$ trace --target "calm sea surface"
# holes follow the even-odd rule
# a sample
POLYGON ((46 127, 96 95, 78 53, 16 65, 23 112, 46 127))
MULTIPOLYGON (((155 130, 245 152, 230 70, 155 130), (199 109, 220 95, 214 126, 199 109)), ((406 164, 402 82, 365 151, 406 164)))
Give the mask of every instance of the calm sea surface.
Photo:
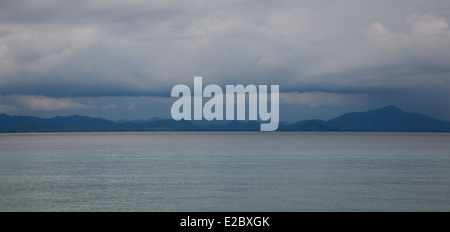
POLYGON ((450 211, 450 133, 355 133, 237 132, 146 132, 140 133, 48 133, 26 134, 0 134, 0 211, 257 211, 450 211))

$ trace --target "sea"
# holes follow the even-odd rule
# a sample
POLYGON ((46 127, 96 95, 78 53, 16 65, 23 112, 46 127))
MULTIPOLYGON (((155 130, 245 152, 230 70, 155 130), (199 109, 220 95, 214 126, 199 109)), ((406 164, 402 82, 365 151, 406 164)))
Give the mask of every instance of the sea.
POLYGON ((5 212, 175 212, 390 212, 415 212, 450 211, 450 133, 300 132, 147 132, 91 133, 0 133, 0 211, 5 212))

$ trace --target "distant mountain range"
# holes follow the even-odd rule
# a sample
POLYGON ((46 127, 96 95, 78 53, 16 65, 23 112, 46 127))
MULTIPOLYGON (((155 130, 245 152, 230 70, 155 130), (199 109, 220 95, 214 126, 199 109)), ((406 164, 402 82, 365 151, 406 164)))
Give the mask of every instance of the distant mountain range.
MULTIPOLYGON (((191 121, 153 118, 149 120, 122 121, 112 121, 100 118, 94 118, 76 115, 65 117, 42 118, 27 116, 12 116, 4 114, 0 114, 0 133, 35 132, 86 132, 141 131, 260 131, 260 122, 256 121, 218 121, 214 123, 210 123, 203 121, 191 121)), ((293 123, 287 123, 281 122, 277 131, 352 131, 385 132, 450 132, 450 122, 434 119, 418 113, 407 113, 395 106, 391 105, 379 109, 363 112, 357 112, 347 113, 333 119, 327 121, 319 120, 306 120, 293 123)))

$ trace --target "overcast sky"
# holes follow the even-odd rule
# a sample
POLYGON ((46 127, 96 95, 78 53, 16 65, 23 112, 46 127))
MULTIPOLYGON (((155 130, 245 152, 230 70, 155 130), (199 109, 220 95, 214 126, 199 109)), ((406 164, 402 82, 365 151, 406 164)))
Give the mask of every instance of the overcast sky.
POLYGON ((173 101, 170 97, 170 89, 177 84, 193 85, 193 76, 202 76, 204 84, 232 85, 237 84, 278 84, 280 88, 280 120, 295 121, 312 118, 329 119, 349 111, 362 111, 393 104, 409 112, 420 112, 436 118, 450 121, 450 28, 450 0, 341 0, 271 1, 260 0, 244 1, 126 0, 91 1, 27 0, 0 0, 0 113, 15 115, 32 115, 46 117, 75 114, 115 119, 142 119, 156 117, 170 117, 170 108, 173 101))

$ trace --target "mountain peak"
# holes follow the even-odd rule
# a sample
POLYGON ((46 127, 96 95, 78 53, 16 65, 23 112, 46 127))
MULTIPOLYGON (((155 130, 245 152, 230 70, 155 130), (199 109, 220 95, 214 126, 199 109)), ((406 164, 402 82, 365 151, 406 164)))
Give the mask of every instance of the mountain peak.
POLYGON ((389 105, 387 106, 386 106, 382 108, 375 110, 373 111, 382 111, 397 112, 403 112, 403 113, 405 112, 398 107, 394 105, 389 105))
POLYGON ((346 131, 448 131, 450 130, 448 122, 437 120, 418 113, 407 113, 393 105, 388 105, 388 106, 370 111, 347 113, 328 121, 326 124, 337 127, 341 130, 346 131))

